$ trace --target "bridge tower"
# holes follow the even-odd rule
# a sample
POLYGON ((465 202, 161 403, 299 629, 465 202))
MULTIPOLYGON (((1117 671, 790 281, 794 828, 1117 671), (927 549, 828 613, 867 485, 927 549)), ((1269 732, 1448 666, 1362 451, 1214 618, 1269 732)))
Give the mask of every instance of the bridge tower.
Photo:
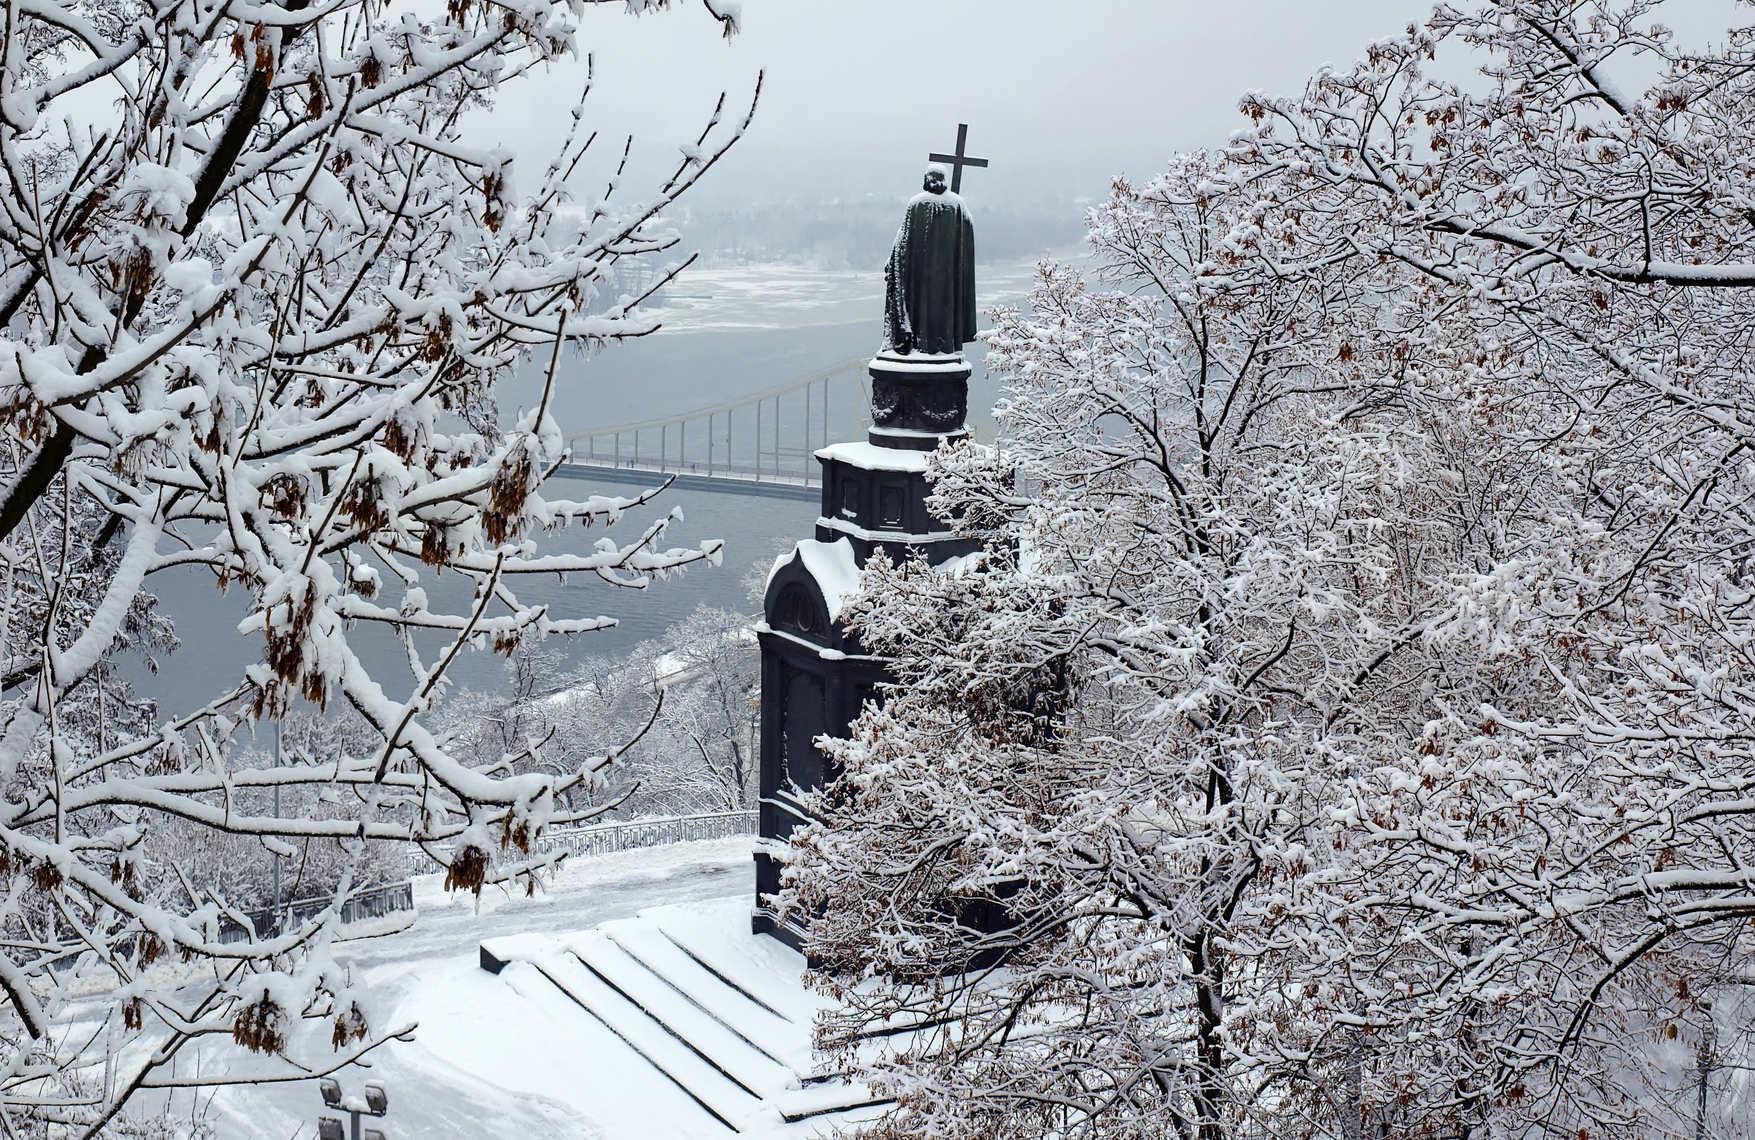
POLYGON ((860 572, 873 552, 882 547, 893 562, 921 554, 934 565, 977 548, 927 511, 926 455, 944 443, 967 438, 966 413, 970 366, 961 354, 881 353, 871 361, 871 424, 866 441, 833 444, 815 452, 822 469, 822 507, 813 535, 776 560, 766 585, 761 641, 760 833, 767 848, 756 853, 757 902, 752 928, 802 948, 803 928, 779 921, 762 897, 778 892, 781 864, 775 857, 794 829, 808 818, 798 799, 799 793, 820 787, 836 778, 827 758, 812 742, 821 735, 846 737, 850 724, 886 677, 883 659, 865 653, 840 622, 842 603, 856 590, 860 572))

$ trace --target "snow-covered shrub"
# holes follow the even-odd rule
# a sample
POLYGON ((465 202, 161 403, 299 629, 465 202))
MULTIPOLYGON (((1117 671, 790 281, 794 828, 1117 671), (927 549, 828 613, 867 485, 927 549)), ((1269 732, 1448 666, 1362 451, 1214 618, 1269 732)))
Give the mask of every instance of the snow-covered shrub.
POLYGON ((753 805, 755 793, 754 729, 759 697, 759 655, 752 631, 755 618, 701 605, 657 639, 640 644, 624 657, 593 657, 572 671, 561 671, 559 656, 536 646, 518 649, 506 667, 507 684, 492 692, 458 691, 436 715, 453 751, 482 764, 500 761, 529 768, 571 764, 614 753, 600 786, 569 790, 566 802, 579 812, 617 810, 618 817, 689 814, 743 809, 753 805))
POLYGON ((756 796, 760 653, 753 631, 756 619, 733 611, 701 606, 668 630, 661 641, 640 645, 629 661, 665 695, 652 731, 631 752, 630 759, 643 781, 642 791, 655 811, 683 814, 753 808, 756 796))
MULTIPOLYGON (((147 810, 139 820, 145 835, 129 872, 138 878, 143 897, 182 892, 184 882, 223 899, 232 907, 248 912, 268 907, 273 899, 274 853, 260 836, 214 829, 208 824, 172 813, 147 810)), ((273 734, 279 729, 284 763, 298 775, 321 763, 359 763, 374 755, 383 741, 367 721, 351 708, 337 707, 326 713, 297 708, 276 724, 263 723, 254 742, 235 741, 227 759, 233 771, 250 773, 247 779, 258 779, 275 765, 273 734)), ((355 846, 346 835, 291 837, 280 861, 282 901, 328 897, 346 876, 357 890, 399 880, 408 875, 413 844, 388 841, 355 846)), ((298 777, 276 794, 271 787, 235 787, 231 799, 233 811, 245 817, 319 821, 356 820, 360 802, 352 792, 298 777)))

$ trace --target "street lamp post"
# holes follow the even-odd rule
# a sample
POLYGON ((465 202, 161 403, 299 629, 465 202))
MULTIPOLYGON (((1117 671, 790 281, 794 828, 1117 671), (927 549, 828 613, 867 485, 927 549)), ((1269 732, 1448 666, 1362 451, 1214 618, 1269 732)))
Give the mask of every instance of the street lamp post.
MULTIPOLYGON (((281 932, 282 923, 281 914, 281 856, 276 852, 271 852, 273 859, 272 889, 273 895, 273 927, 271 937, 278 937, 281 932)), ((282 765, 282 722, 278 719, 274 723, 276 736, 274 761, 277 772, 282 765)), ((280 819, 280 785, 277 776, 273 789, 273 812, 276 819, 280 819)))
POLYGON ((350 1117, 350 1136, 344 1138, 342 1120, 332 1117, 321 1117, 319 1121, 319 1140, 385 1140, 384 1134, 379 1129, 365 1129, 362 1134, 361 1115, 383 1117, 387 1112, 387 1096, 381 1083, 368 1081, 364 1086, 364 1098, 344 1096, 338 1081, 333 1078, 320 1078, 320 1089, 325 1105, 329 1108, 348 1113, 350 1117))

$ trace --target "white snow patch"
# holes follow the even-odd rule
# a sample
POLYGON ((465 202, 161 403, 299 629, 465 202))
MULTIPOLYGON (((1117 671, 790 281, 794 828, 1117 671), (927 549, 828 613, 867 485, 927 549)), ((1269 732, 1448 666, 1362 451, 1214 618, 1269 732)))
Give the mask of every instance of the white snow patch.
POLYGON ((192 180, 180 171, 154 163, 141 163, 132 170, 124 183, 121 193, 123 197, 139 196, 147 212, 160 215, 175 223, 183 222, 186 205, 195 198, 195 187, 192 180))
MULTIPOLYGON (((338 1074, 345 1093, 358 1094, 363 1080, 381 1080, 391 1093, 384 1131, 391 1137, 515 1136, 523 1140, 644 1140, 648 1137, 730 1136, 606 1031, 578 1027, 590 1018, 567 1001, 530 1000, 478 966, 482 940, 536 932, 575 932, 665 903, 696 905, 736 894, 747 939, 753 888, 750 854, 756 837, 741 836, 568 860, 555 881, 533 898, 494 887, 484 889, 478 910, 470 893, 445 894, 438 874, 414 880, 420 920, 404 933, 336 944, 336 960, 378 998, 370 1015, 375 1029, 418 1023, 411 1042, 392 1042, 370 1055, 371 1068, 338 1074)), ((313 1081, 224 1088, 192 1105, 186 1090, 176 1091, 171 1109, 213 1119, 219 1135, 236 1140, 308 1139, 323 1106, 313 1081)), ((226 1039, 190 1046, 183 1056, 193 1071, 231 1071, 256 1062, 226 1039)), ((328 1053, 328 1022, 301 1028, 315 1037, 298 1045, 301 1052, 328 1053)), ((815 1135, 850 1113, 787 1127, 788 1138, 815 1135)), ((141 1106, 162 1112, 168 1105, 163 1092, 141 1106)), ((196 965, 174 963, 198 983, 196 965)))
POLYGON ((818 450, 814 454, 819 460, 834 460, 862 470, 913 473, 924 473, 927 469, 928 452, 916 450, 879 447, 868 442, 837 443, 818 450))
MULTIPOLYGON (((421 915, 476 912, 485 915, 500 908, 549 910, 572 903, 579 892, 608 891, 666 882, 680 874, 695 874, 701 861, 740 865, 749 861, 758 837, 743 834, 722 839, 656 846, 594 856, 570 855, 534 898, 526 898, 521 883, 514 888, 485 887, 478 903, 467 891, 446 892, 443 871, 417 876, 412 879, 416 906, 421 915)), ((595 825, 632 822, 612 814, 592 821, 595 825)))
POLYGON ((798 545, 798 553, 821 589, 832 621, 838 620, 845 601, 858 592, 862 572, 856 562, 851 543, 845 539, 838 539, 832 543, 824 543, 814 540, 801 541, 798 545))
POLYGON ((906 372, 949 375, 970 374, 973 370, 961 352, 948 354, 914 353, 904 354, 885 349, 870 361, 868 367, 874 371, 891 372, 906 372))
POLYGON ((937 567, 938 571, 954 577, 963 577, 982 568, 985 558, 985 552, 978 551, 949 559, 937 567))
POLYGON ((214 284, 214 268, 211 262, 202 258, 192 257, 166 265, 163 276, 167 285, 184 293, 192 293, 214 284))
POLYGON ((817 521, 818 526, 875 543, 902 543, 915 546, 925 546, 936 543, 962 541, 953 531, 915 533, 885 529, 876 530, 859 527, 841 518, 820 517, 817 521))
POLYGON ((770 585, 777 571, 798 557, 821 589, 832 622, 838 619, 845 601, 857 592, 862 571, 857 564, 851 544, 845 539, 838 539, 829 544, 813 540, 799 541, 793 551, 777 557, 766 579, 770 585))

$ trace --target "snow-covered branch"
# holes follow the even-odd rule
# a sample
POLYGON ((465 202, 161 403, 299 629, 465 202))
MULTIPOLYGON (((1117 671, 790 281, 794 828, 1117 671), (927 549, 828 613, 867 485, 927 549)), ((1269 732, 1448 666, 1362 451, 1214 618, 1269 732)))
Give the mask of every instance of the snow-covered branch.
MULTIPOLYGON (((662 216, 747 130, 761 82, 731 114, 723 95, 687 144, 696 155, 643 194, 575 201, 588 147, 589 74, 560 150, 523 189, 512 153, 466 139, 461 123, 529 70, 580 55, 579 5, 552 0, 466 1, 405 12, 362 1, 20 0, 7 8, 0 60, 0 642, 7 696, 0 733, 0 922, 7 1045, 0 1054, 0 1108, 10 1131, 55 1121, 94 1134, 134 1089, 179 1085, 168 1069, 186 1041, 229 1032, 242 1048, 278 1056, 301 1018, 331 1019, 340 1063, 386 1039, 363 990, 329 956, 342 903, 382 871, 378 849, 433 853, 465 889, 548 865, 531 847, 546 827, 598 814, 610 748, 567 765, 482 762, 459 756, 426 725, 456 653, 599 629, 611 619, 555 613, 520 596, 529 574, 579 572, 631 589, 719 557, 719 542, 673 549, 666 515, 576 557, 543 551, 541 536, 557 526, 611 527, 655 495, 547 500, 543 486, 565 454, 548 401, 504 431, 495 386, 539 350, 551 393, 563 352, 651 334, 658 324, 634 303, 593 303, 619 259, 664 252, 679 240, 662 216), (171 720, 129 694, 112 664, 117 651, 167 652, 176 642, 149 592, 153 574, 199 567, 252 602, 238 635, 261 645, 261 659, 198 712, 171 720), (337 904, 294 930, 222 942, 255 900, 228 895, 229 869, 168 851, 219 852, 241 842, 318 867, 337 904), (357 738, 275 768, 236 765, 237 732, 284 717, 298 699, 345 716, 357 738), (144 1068, 93 1099, 70 1093, 88 1067, 141 1034, 163 1038, 144 1068), (362 619, 403 639, 412 677, 372 676, 349 639, 362 619), (418 569, 447 570, 474 589, 454 608, 428 599, 418 569), (95 1037, 51 1031, 71 1017, 108 1026, 95 1037), (451 648, 425 661, 416 636, 439 633, 451 648), (153 964, 173 951, 191 967, 166 980, 153 964)), ((706 32, 736 30, 736 5, 710 3, 706 32)))

